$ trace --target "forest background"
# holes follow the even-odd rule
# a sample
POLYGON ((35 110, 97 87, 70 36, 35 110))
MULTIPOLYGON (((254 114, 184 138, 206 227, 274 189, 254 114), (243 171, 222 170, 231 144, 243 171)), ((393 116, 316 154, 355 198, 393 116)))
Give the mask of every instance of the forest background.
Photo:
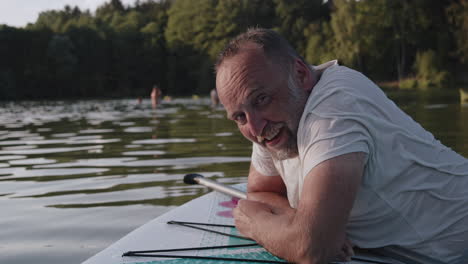
POLYGON ((468 0, 332 0, 203 0, 181 0, 137 1, 134 5, 124 6, 120 0, 110 0, 93 12, 66 5, 63 10, 53 10, 42 12, 36 21, 23 28, 0 25, 0 100, 35 99, 148 97, 152 86, 157 84, 165 95, 180 96, 197 94, 204 95, 214 88, 213 65, 217 55, 228 40, 250 27, 257 26, 275 29, 288 39, 304 58, 313 65, 337 58, 341 64, 359 70, 388 89, 452 90, 468 83, 468 0))

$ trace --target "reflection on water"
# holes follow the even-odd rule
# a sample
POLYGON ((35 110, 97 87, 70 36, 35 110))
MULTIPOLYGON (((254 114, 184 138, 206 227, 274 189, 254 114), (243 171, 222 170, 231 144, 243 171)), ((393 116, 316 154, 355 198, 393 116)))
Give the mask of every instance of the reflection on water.
MULTIPOLYGON (((45 102, 0 103, 0 205, 3 212, 0 222, 2 233, 0 237, 0 263, 79 263, 138 226, 178 205, 205 193, 206 189, 200 186, 186 186, 182 181, 184 174, 197 172, 227 184, 246 182, 251 146, 240 134, 234 124, 227 120, 222 109, 211 110, 208 99, 178 99, 152 110, 149 100, 138 106, 135 100, 45 102)), ((463 155, 468 156, 468 121, 468 108, 457 103, 435 102, 426 103, 404 100, 402 108, 445 143, 463 155)))
POLYGON ((234 125, 225 119, 223 110, 211 110, 208 100, 192 100, 180 99, 153 111, 148 101, 137 107, 133 100, 60 102, 39 103, 35 102, 7 103, 0 104, 0 204, 4 213, 0 219, 3 232, 0 238, 0 263, 77 263, 87 258, 134 228, 174 207, 207 192, 201 186, 185 186, 182 181, 185 173, 200 172, 209 177, 224 177, 232 179, 230 183, 244 182, 249 160, 250 145, 241 139, 234 125))

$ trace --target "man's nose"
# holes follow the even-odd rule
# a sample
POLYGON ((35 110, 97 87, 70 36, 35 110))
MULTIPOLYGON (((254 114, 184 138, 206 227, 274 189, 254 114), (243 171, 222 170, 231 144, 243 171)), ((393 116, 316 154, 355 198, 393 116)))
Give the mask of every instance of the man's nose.
POLYGON ((254 112, 253 113, 249 113, 247 116, 247 120, 250 132, 254 137, 261 136, 264 128, 266 124, 266 120, 264 119, 258 114, 254 112))

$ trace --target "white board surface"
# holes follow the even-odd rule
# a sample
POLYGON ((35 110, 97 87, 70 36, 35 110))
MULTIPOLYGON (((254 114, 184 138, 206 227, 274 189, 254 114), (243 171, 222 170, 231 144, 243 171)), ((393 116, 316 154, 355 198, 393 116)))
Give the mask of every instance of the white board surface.
MULTIPOLYGON (((179 221, 222 224, 234 225, 233 217, 229 217, 232 205, 232 201, 230 197, 216 192, 212 192, 182 205, 136 229, 110 246, 84 262, 83 264, 159 264, 202 263, 227 263, 238 264, 251 262, 214 261, 187 259, 175 259, 147 257, 122 257, 122 254, 128 251, 134 251, 211 246, 248 243, 250 242, 238 239, 180 226, 167 224, 167 222, 172 220, 179 221)), ((203 251, 189 251, 164 253, 174 255, 221 256, 255 259, 268 259, 272 260, 277 259, 262 248, 252 248, 222 249, 203 251)), ((208 227, 216 230, 233 234, 237 232, 235 229, 227 227, 216 228, 208 227)), ((352 261, 348 264, 363 264, 370 262, 352 261)), ((366 258, 367 256, 359 256, 366 258)))

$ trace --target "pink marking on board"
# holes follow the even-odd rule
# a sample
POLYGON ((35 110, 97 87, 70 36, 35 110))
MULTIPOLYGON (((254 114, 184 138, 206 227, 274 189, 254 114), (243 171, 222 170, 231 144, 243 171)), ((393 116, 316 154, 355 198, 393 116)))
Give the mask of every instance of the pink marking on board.
MULTIPOLYGON (((220 202, 219 205, 226 208, 233 208, 237 207, 237 206, 239 199, 234 197, 229 201, 220 202)), ((220 211, 216 213, 217 215, 222 217, 233 218, 232 210, 227 210, 229 211, 220 211)))
POLYGON ((235 208, 237 205, 237 203, 235 203, 232 201, 223 201, 225 202, 220 202, 219 205, 223 207, 230 208, 235 208))
POLYGON ((237 206, 239 199, 240 198, 236 198, 234 197, 230 200, 232 201, 228 201, 220 202, 219 205, 223 207, 231 208, 235 208, 237 206))
POLYGON ((216 213, 216 215, 223 217, 229 218, 233 218, 233 215, 231 210, 227 211, 221 211, 216 213))

